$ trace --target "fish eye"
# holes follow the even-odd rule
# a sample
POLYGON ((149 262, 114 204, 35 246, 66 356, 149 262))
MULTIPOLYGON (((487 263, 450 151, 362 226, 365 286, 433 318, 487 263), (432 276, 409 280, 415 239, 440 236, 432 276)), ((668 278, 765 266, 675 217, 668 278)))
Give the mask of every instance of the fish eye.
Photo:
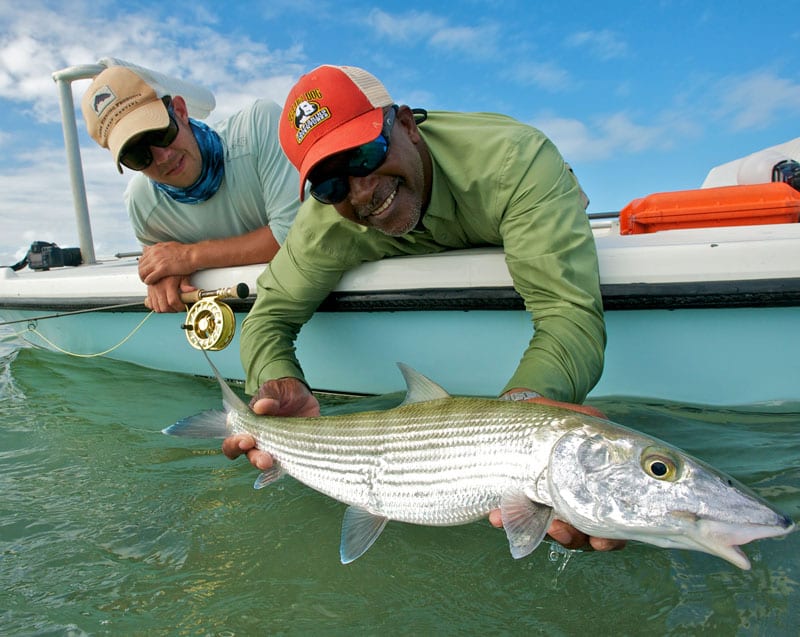
POLYGON ((662 450, 646 449, 642 455, 641 461, 641 465, 643 469, 648 475, 657 480, 671 482, 677 480, 679 473, 679 465, 675 458, 662 450))

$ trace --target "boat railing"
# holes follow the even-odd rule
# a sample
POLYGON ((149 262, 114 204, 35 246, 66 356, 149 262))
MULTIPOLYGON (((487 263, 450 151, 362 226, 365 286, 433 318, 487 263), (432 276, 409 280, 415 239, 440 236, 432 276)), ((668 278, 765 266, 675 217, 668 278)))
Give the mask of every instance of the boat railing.
POLYGON ((93 78, 106 67, 99 64, 88 64, 72 66, 55 72, 51 75, 58 88, 63 132, 73 199, 73 205, 76 218, 78 237, 83 263, 91 264, 96 262, 86 191, 78 138, 78 134, 72 89, 72 83, 77 80, 93 78))
POLYGON ((598 212, 596 213, 587 213, 590 223, 591 228, 594 230, 611 228, 615 222, 619 219, 619 212, 598 212))

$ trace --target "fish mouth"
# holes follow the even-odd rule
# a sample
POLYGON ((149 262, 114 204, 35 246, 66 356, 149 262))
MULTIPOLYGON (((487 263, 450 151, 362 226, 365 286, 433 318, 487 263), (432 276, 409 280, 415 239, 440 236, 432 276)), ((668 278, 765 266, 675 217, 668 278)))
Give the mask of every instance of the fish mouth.
POLYGON ((686 548, 693 548, 719 557, 744 570, 748 570, 752 567, 749 559, 739 547, 755 540, 785 536, 797 530, 795 523, 785 515, 776 514, 774 521, 762 524, 745 522, 737 524, 731 522, 699 517, 694 514, 683 511, 674 511, 673 515, 680 518, 692 518, 694 531, 686 537, 686 548))

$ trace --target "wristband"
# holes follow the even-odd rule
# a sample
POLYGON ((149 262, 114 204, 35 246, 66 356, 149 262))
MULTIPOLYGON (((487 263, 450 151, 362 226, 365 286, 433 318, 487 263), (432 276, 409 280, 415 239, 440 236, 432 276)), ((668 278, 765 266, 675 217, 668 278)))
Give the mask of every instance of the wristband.
POLYGON ((541 397, 540 393, 534 391, 527 390, 523 391, 515 391, 501 396, 500 400, 517 401, 521 401, 534 398, 541 397))

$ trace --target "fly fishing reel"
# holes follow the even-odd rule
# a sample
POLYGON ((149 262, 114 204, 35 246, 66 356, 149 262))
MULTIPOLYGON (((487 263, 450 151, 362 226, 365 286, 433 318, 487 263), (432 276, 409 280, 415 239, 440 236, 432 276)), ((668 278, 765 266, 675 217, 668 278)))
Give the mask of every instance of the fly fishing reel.
POLYGON ((236 321, 234 313, 230 306, 220 299, 234 297, 242 299, 248 297, 249 289, 246 284, 240 283, 234 288, 223 288, 211 291, 199 290, 181 295, 182 300, 187 303, 193 303, 188 309, 185 323, 181 326, 185 331, 187 339, 194 349, 218 351, 223 349, 229 345, 235 333, 236 321))

